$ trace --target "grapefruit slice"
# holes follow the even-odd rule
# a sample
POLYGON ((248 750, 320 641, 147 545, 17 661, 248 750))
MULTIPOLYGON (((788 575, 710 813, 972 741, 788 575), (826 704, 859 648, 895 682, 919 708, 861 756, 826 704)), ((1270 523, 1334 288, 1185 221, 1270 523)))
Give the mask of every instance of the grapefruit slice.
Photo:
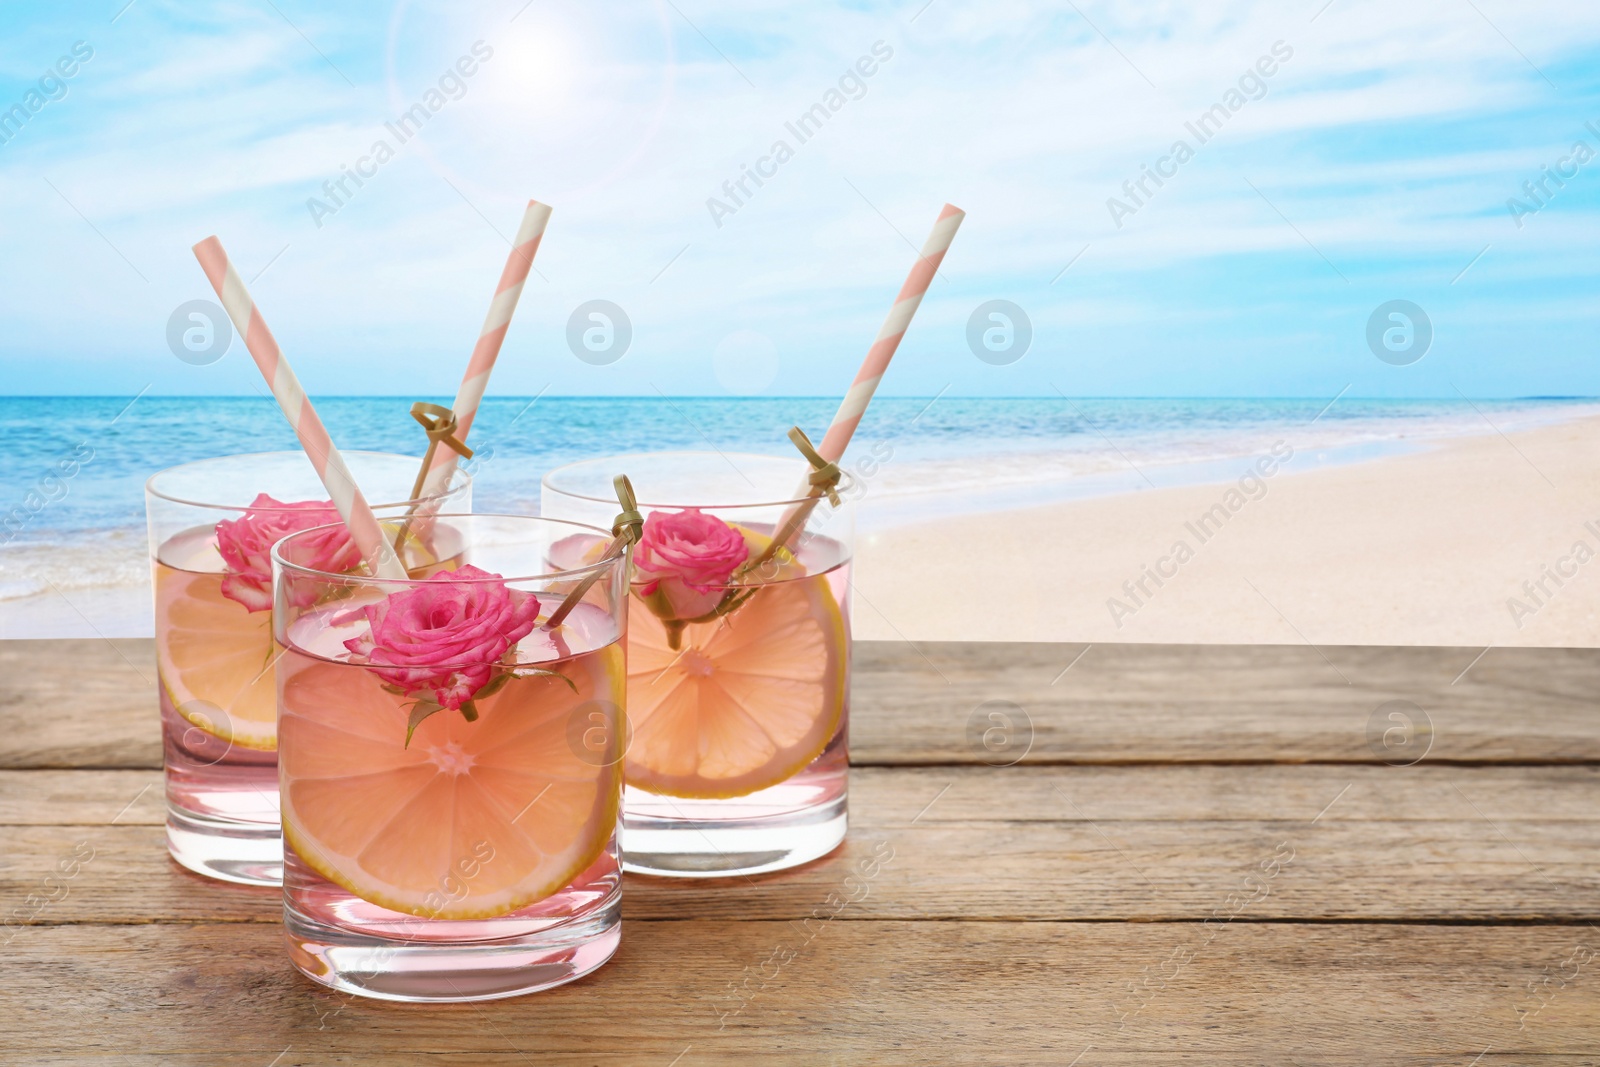
POLYGON ((191 573, 158 564, 156 578, 156 633, 159 677, 173 708, 193 725, 232 744, 251 749, 271 751, 276 748, 276 688, 273 667, 275 656, 271 611, 252 612, 221 593, 222 574, 191 573))
POLYGON ((731 615, 684 627, 679 649, 670 648, 663 622, 636 601, 629 619, 627 705, 632 737, 625 764, 626 782, 653 793, 684 798, 728 798, 746 795, 786 780, 820 755, 839 726, 845 702, 847 642, 843 618, 824 574, 762 585, 731 615))
POLYGON ((317 660, 293 651, 284 657, 279 759, 284 838, 316 872, 360 897, 395 911, 438 919, 481 919, 507 914, 552 895, 593 864, 615 833, 620 796, 620 765, 597 759, 571 741, 574 719, 589 724, 591 711, 620 718, 624 684, 621 648, 614 644, 567 660, 538 664, 565 677, 520 676, 476 703, 479 719, 468 723, 459 712, 443 711, 424 719, 406 745, 407 701, 383 689, 381 679, 363 667, 317 660))

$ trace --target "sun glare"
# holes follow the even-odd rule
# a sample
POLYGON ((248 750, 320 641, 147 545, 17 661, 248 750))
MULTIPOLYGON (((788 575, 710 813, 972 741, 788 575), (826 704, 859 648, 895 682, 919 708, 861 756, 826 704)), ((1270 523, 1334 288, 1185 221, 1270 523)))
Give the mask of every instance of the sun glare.
POLYGON ((501 102, 525 107, 559 99, 571 91, 577 70, 575 37, 566 27, 553 20, 547 19, 524 26, 515 26, 493 43, 497 53, 485 87, 501 102))

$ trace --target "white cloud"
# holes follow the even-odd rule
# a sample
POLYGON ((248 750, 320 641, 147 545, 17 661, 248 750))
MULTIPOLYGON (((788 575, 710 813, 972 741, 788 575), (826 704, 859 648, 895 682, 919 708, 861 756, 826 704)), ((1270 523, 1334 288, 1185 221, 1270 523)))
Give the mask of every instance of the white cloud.
MULTIPOLYGON (((859 358, 941 202, 951 199, 971 213, 919 325, 939 324, 938 345, 957 347, 969 301, 1024 292, 1043 322, 1123 323, 1211 311, 1162 298, 1182 272, 1237 272, 1270 289, 1287 263, 1314 275, 1322 262, 1245 181, 1247 177, 1358 286, 1448 276, 1490 240, 1497 248, 1478 267, 1561 284, 1591 274, 1595 196, 1577 187, 1518 233, 1503 202, 1600 112, 1579 77, 1600 35, 1600 11, 1550 4, 1479 4, 1516 48, 1465 4, 1336 1, 1311 22, 1319 3, 1079 3, 1115 48, 1074 11, 1005 0, 826 11, 724 0, 679 5, 698 31, 660 0, 636 0, 598 8, 536 3, 516 18, 443 4, 400 4, 386 21, 288 7, 297 25, 357 83, 353 90, 291 26, 256 6, 213 7, 204 25, 159 2, 100 36, 96 59, 67 97, 0 150, 0 239, 31 254, 1 267, 0 307, 24 351, 96 352, 137 376, 168 368, 159 329, 168 309, 205 289, 187 246, 215 231, 250 273, 290 246, 257 287, 274 323, 337 389, 375 381, 375 358, 430 369, 417 390, 449 391, 482 312, 523 200, 536 195, 558 208, 512 337, 530 361, 519 383, 552 378, 566 390, 633 388, 647 375, 715 390, 710 353, 732 331, 757 330, 818 358, 785 361, 775 388, 827 391, 859 358), (450 103, 319 231, 304 206, 480 38, 496 51, 450 103), (1118 232, 1105 204, 1280 39, 1294 47, 1294 58, 1118 232), (705 201, 742 172, 880 38, 895 56, 719 230, 705 201), (619 370, 588 368, 563 353, 564 312, 595 295, 621 302, 636 319, 637 350, 619 370), (46 176, 151 280, 145 285, 43 181, 46 176), (1515 51, 1519 48, 1570 95, 1555 94, 1515 51), (1048 283, 1087 243, 1092 248, 1062 283, 1048 283), (1115 281, 1117 288, 1086 304, 1074 293, 1115 281)), ((895 383, 914 392, 929 382, 910 371, 895 383)))

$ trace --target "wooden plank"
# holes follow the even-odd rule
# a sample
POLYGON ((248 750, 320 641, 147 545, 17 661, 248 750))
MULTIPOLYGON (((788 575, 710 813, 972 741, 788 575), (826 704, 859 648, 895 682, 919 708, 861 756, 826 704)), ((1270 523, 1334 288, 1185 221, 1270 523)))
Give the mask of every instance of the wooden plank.
POLYGON ((148 768, 161 766, 161 741, 156 696, 154 642, 148 639, 0 641, 0 712, 7 727, 0 735, 0 767, 51 767, 148 768))
POLYGON ((1592 762, 1600 758, 1600 717, 1593 713, 1595 692, 1600 691, 1600 649, 1469 649, 1414 647, 1207 645, 1093 645, 863 642, 856 647, 851 736, 853 759, 861 763, 1000 762, 1022 754, 1027 762, 1311 761, 1402 762, 1421 754, 1410 748, 1383 746, 1389 700, 1410 700, 1432 720, 1431 760, 1592 762), (990 738, 1007 742, 999 752, 984 751, 987 704, 1021 724, 990 738))
MULTIPOLYGON (((1180 763, 1161 767, 1101 765, 1018 766, 1010 768, 924 766, 902 767, 864 766, 851 769, 851 807, 857 826, 997 820, 1002 821, 1267 821, 1277 817, 1294 823, 1329 806, 1322 821, 1457 821, 1470 810, 1458 795, 1454 806, 1439 801, 1458 788, 1497 822, 1591 822, 1600 808, 1600 765, 1490 765, 1469 767, 1425 763, 1409 768, 1336 764, 1236 766, 1180 763)), ((165 816, 159 770, 0 770, 0 825, 162 825, 165 816)))
MULTIPOLYGON (((386 1052, 382 1061, 385 1067, 449 1067, 458 1063, 479 1067, 527 1067, 531 1063, 570 1064, 582 1067, 601 1065, 633 1065, 641 1062, 639 1053, 554 1053, 513 1051, 509 1048, 503 1052, 447 1053, 386 1052)), ((962 1063, 1057 1067, 1105 1067, 1110 1064, 1143 1067, 1156 1062, 1208 1063, 1230 1067, 1255 1067, 1272 1062, 1243 1053, 1222 1058, 1192 1056, 1182 1052, 1127 1051, 1094 1049, 1076 1065, 1068 1065, 1059 1053, 1030 1054, 1018 1059, 994 1050, 975 1051, 962 1063)), ((920 1053, 892 1050, 800 1053, 760 1049, 758 1062, 801 1065, 880 1064, 910 1064, 947 1063, 936 1052, 920 1053)), ((247 1067, 254 1053, 229 1052, 209 1052, 191 1056, 147 1056, 136 1053, 113 1053, 105 1062, 124 1067, 205 1067, 225 1063, 247 1067)), ((1375 1057, 1359 1052, 1342 1052, 1314 1059, 1300 1059, 1295 1063, 1363 1067, 1369 1064, 1437 1067, 1442 1061, 1426 1055, 1391 1053, 1375 1057)), ((1593 1055, 1536 1054, 1526 1059, 1520 1053, 1497 1057, 1492 1051, 1474 1064, 1463 1058, 1468 1067, 1516 1067, 1528 1063, 1561 1067, 1596 1067, 1593 1055)), ((745 1067, 752 1062, 753 1052, 701 1051, 693 1044, 678 1065, 667 1063, 663 1067, 704 1067, 710 1065, 745 1067)), ((370 1065, 374 1060, 360 1051, 318 1054, 312 1059, 296 1059, 293 1045, 283 1059, 268 1067, 370 1065)), ((29 1064, 70 1066, 98 1062, 74 1053, 68 1056, 30 1056, 29 1064)), ((647 1061, 662 1066, 654 1056, 647 1061)))
POLYGON ((0 825, 163 825, 165 812, 162 772, 158 769, 118 770, 47 770, 0 771, 0 825))
MULTIPOLYGON (((1396 762, 1411 758, 1415 750, 1383 748, 1387 701, 1411 700, 1432 722, 1430 760, 1600 762, 1600 717, 1592 714, 1593 693, 1600 690, 1600 649, 1492 649, 1475 661, 1482 649, 1258 646, 1106 645, 1090 647, 1046 644, 859 642, 856 647, 851 736, 854 760, 862 764, 991 763, 1017 758, 1036 763, 1106 763, 1183 761, 1396 762), (1000 753, 983 747, 989 711, 998 709, 1015 721, 1000 753)), ((0 641, 0 705, 9 727, 0 738, 0 768, 153 767, 161 764, 151 641, 0 641)))
MULTIPOLYGON (((1247 907, 1250 919, 1523 922, 1600 922, 1600 874, 1593 865, 1600 833, 1524 825, 1515 840, 1503 840, 1488 826, 1475 822, 1431 823, 1424 828, 1330 824, 1311 833, 1285 829, 1282 824, 1127 823, 1110 830, 1086 824, 928 825, 890 838, 856 835, 842 850, 801 870, 722 883, 630 878, 624 908, 628 916, 802 919, 840 893, 857 892, 854 868, 878 855, 893 855, 894 865, 873 884, 859 911, 867 918, 1144 921, 1198 919, 1247 907), (1290 862, 1270 887, 1258 868, 1275 860, 1290 862)), ((0 877, 1 921, 20 923, 120 923, 198 918, 276 923, 279 918, 277 894, 210 883, 178 868, 165 857, 159 827, 108 828, 95 833, 48 828, 7 828, 0 844, 10 854, 0 877), (76 858, 88 860, 71 880, 61 877, 76 858)))
MULTIPOLYGON (((635 878, 628 885, 624 908, 630 918, 800 919, 840 892, 864 895, 852 908, 860 918, 979 918, 1027 920, 1198 920, 1248 899, 1239 919, 1554 921, 1600 920, 1600 820, 1600 767, 1289 767, 1266 765, 1233 767, 862 768, 854 773, 851 838, 843 851, 801 869, 758 878, 708 882, 635 878), (866 889, 851 875, 860 864, 889 853, 894 857, 866 889)), ((153 772, 13 772, 0 777, 0 797, 25 779, 116 776, 124 792, 85 788, 88 800, 66 824, 0 826, 0 918, 20 923, 123 923, 197 918, 272 923, 278 920, 276 895, 214 884, 176 868, 164 855, 158 796, 149 791, 131 808, 121 797, 153 782, 153 772), (93 853, 73 879, 58 876, 62 864, 93 853)))
POLYGON ((292 973, 280 947, 278 894, 211 883, 175 868, 162 851, 159 754, 146 642, 0 642, 8 727, 0 755, 0 770, 0 926, 8 981, 0 985, 0 1048, 51 1064, 528 1063, 907 1063, 1142 1064, 1160 1058, 1229 1064, 1593 1064, 1600 1041, 1600 914, 1599 729, 1590 710, 1600 657, 1594 650, 1492 650, 1462 674, 1479 650, 1095 646, 1001 645, 859 644, 855 720, 851 840, 843 851, 795 872, 715 883, 629 878, 624 949, 601 975, 545 995, 489 1005, 426 1007, 379 1004, 328 993, 292 973), (1432 750, 1415 767, 1371 740, 1372 712, 1387 699, 1415 700, 1432 719, 1432 750), (989 700, 1017 703, 1006 747, 984 747, 989 700))
POLYGON ((1163 1059, 1212 1064, 1453 1064, 1591 1063, 1600 1038, 1600 942, 1587 928, 1141 924, 856 922, 838 918, 806 932, 790 922, 629 922, 617 959, 593 977, 544 994, 484 1005, 421 1006, 377 1003, 323 990, 291 971, 274 929, 239 925, 32 928, 8 945, 7 982, 0 997, 0 1049, 29 1049, 28 1062, 292 1065, 341 1062, 472 1063, 736 1064, 969 1063, 1123 1065, 1163 1059), (1537 1000, 1526 988, 1560 974, 1537 1000))

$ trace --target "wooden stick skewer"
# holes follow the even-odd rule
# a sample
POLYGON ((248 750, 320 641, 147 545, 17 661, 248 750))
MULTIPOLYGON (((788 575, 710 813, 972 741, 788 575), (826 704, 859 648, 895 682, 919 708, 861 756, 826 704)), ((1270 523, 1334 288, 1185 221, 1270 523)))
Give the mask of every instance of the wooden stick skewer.
POLYGON ((599 564, 626 552, 629 547, 638 542, 641 535, 644 520, 637 508, 637 503, 631 483, 625 474, 614 477, 614 486, 621 509, 612 526, 613 538, 588 575, 571 591, 543 625, 545 631, 555 630, 576 606, 601 575, 599 564))

